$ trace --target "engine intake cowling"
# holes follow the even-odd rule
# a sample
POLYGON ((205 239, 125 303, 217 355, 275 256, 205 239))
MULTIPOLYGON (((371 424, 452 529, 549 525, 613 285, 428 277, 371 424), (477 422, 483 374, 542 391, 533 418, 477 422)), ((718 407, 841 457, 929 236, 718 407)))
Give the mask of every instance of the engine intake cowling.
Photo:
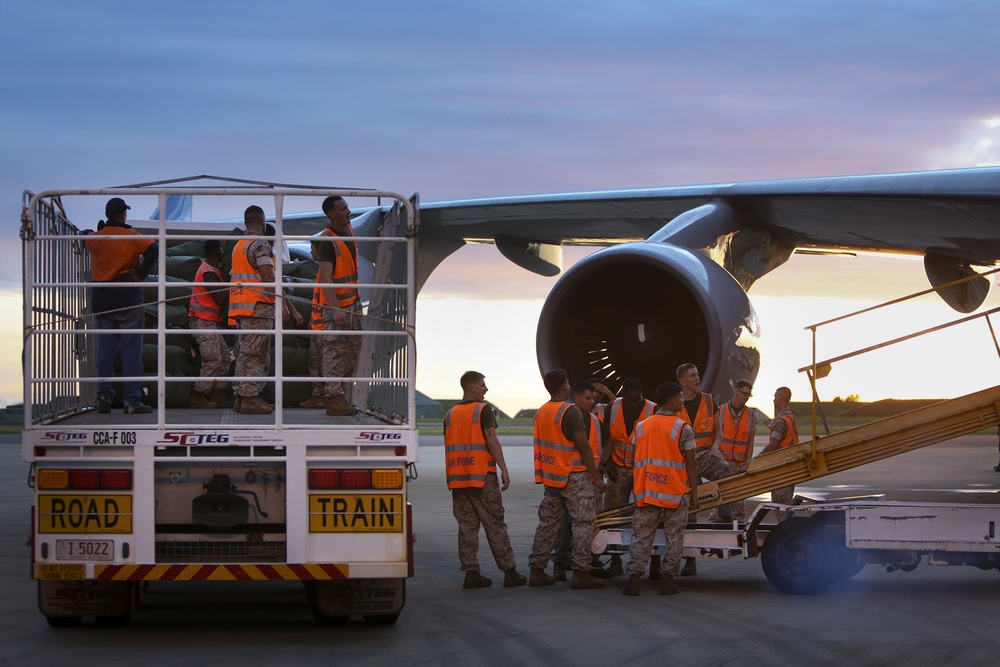
POLYGON ((736 380, 743 378, 753 382, 759 369, 758 322, 746 292, 726 270, 701 254, 663 243, 647 242, 620 245, 595 252, 569 269, 549 293, 540 315, 536 343, 540 371, 563 367, 573 381, 595 377, 603 379, 612 391, 619 392, 623 378, 636 377, 642 381, 647 398, 652 398, 655 387, 663 381, 675 381, 677 367, 683 363, 695 363, 701 372, 702 389, 728 400, 736 380))

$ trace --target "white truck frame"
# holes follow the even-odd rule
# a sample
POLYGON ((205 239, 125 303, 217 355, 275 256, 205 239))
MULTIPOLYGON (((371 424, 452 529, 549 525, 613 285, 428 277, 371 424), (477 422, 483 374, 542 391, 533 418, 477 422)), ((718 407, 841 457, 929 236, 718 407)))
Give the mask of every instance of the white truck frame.
MULTIPOLYGON (((257 184, 199 187, 155 184, 122 188, 25 193, 22 221, 24 273, 24 460, 33 466, 29 481, 35 488, 31 543, 32 576, 38 580, 39 608, 52 626, 76 625, 88 615, 106 626, 127 623, 149 582, 168 580, 299 580, 318 622, 343 622, 355 614, 374 624, 394 623, 405 603, 405 579, 413 575, 412 524, 406 483, 416 476, 417 451, 414 326, 417 201, 391 192, 257 184), (190 365, 191 351, 173 354, 191 332, 171 318, 171 308, 185 308, 192 281, 168 277, 176 244, 210 237, 235 242, 242 233, 242 222, 172 222, 162 212, 156 220, 128 222, 159 242, 159 270, 145 282, 147 326, 143 378, 156 409, 151 415, 100 414, 96 409, 96 330, 89 309, 89 255, 83 248, 83 230, 66 216, 78 201, 99 212, 110 197, 123 197, 135 211, 151 201, 164 213, 173 197, 226 202, 239 217, 248 202, 271 207, 275 247, 303 244, 324 225, 282 213, 293 200, 315 211, 330 194, 372 202, 356 239, 360 255, 372 260, 373 278, 359 285, 366 304, 361 360, 353 378, 314 378, 290 368, 317 333, 275 324, 273 372, 252 379, 274 387, 274 415, 242 415, 229 410, 188 410, 184 399, 198 375, 176 371, 190 365), (354 382, 355 416, 331 418, 322 410, 293 409, 312 381, 354 382)), ((284 270, 300 265, 276 261, 275 296, 307 314, 313 284, 288 282, 284 270)))

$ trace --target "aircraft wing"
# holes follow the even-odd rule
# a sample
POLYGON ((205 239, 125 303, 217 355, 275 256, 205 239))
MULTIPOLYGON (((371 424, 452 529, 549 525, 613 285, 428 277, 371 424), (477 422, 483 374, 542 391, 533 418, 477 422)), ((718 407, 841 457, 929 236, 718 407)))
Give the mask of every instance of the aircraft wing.
MULTIPOLYGON (((616 389, 624 377, 637 376, 651 387, 669 377, 680 363, 694 362, 702 369, 703 385, 725 400, 737 378, 753 379, 759 367, 758 322, 745 292, 757 278, 781 265, 796 249, 871 250, 923 255, 928 282, 935 287, 975 274, 974 267, 1000 262, 1000 167, 975 169, 767 181, 421 203, 417 273, 424 279, 443 258, 467 242, 493 243, 512 262, 543 275, 556 275, 562 271, 562 244, 612 245, 585 258, 562 276, 549 295, 539 320, 537 346, 540 369, 564 367, 573 378, 599 377, 616 389)), ((972 312, 984 301, 990 282, 984 277, 938 293, 959 312, 972 312)))
POLYGON ((539 195, 426 203, 421 205, 421 223, 424 234, 455 240, 492 242, 497 235, 551 244, 605 244, 647 239, 683 213, 713 201, 722 200, 741 212, 742 224, 764 230, 791 247, 878 250, 921 254, 929 250, 988 266, 1000 259, 1000 236, 994 232, 1000 217, 1000 167, 978 169, 728 183, 709 185, 539 195))

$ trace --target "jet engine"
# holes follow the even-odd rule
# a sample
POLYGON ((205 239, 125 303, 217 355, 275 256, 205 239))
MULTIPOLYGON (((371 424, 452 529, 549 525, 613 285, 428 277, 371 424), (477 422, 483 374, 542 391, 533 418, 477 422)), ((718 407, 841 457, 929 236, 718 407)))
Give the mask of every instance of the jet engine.
POLYGON ((539 319, 536 344, 539 367, 543 373, 554 368, 565 368, 572 381, 599 377, 617 394, 625 377, 639 377, 647 397, 652 398, 656 386, 665 381, 676 381, 676 367, 687 362, 696 364, 701 373, 703 391, 712 391, 717 398, 729 399, 737 379, 754 380, 759 369, 758 322, 745 290, 724 268, 702 254, 661 242, 650 241, 620 245, 597 251, 570 268, 549 293, 539 319))

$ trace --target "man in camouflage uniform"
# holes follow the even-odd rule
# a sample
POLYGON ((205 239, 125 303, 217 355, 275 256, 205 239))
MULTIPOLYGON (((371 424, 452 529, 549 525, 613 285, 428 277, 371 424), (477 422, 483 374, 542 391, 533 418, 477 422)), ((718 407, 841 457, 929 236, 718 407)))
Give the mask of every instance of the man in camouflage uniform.
MULTIPOLYGON (((791 396, 791 390, 787 387, 779 387, 775 392, 773 399, 775 417, 767 425, 770 430, 769 442, 759 454, 762 455, 798 444, 798 427, 796 418, 789 408, 791 396)), ((771 491, 771 502, 790 505, 794 496, 794 485, 788 485, 771 491)), ((786 516, 787 512, 776 512, 776 517, 779 522, 786 516)))
MULTIPOLYGON (((274 282, 275 277, 272 250, 268 242, 254 237, 263 234, 265 227, 265 213, 259 206, 252 205, 246 209, 244 217, 249 238, 241 238, 234 249, 231 282, 241 283, 230 288, 229 319, 241 331, 255 331, 272 329, 274 325, 274 288, 269 286, 254 286, 255 283, 274 282)), ((235 371, 236 378, 266 375, 270 351, 271 333, 256 334, 242 334, 239 339, 235 371)), ((233 381, 233 388, 237 398, 234 410, 243 414, 271 414, 274 406, 265 402, 258 396, 259 386, 256 381, 233 381)))
POLYGON ((596 493, 606 491, 606 484, 600 479, 584 424, 583 415, 577 407, 567 402, 570 386, 565 370, 558 369, 545 373, 544 383, 552 398, 537 411, 534 424, 535 482, 546 487, 538 511, 539 523, 536 530, 529 562, 531 570, 529 580, 531 586, 551 585, 556 580, 544 572, 567 513, 572 520, 572 562, 573 566, 572 589, 601 588, 604 584, 591 574, 591 548, 596 510, 596 493))
MULTIPOLYGON (((357 286, 358 280, 357 246, 353 239, 353 231, 350 224, 350 210, 343 197, 331 196, 324 200, 322 208, 328 219, 328 226, 320 233, 324 236, 316 241, 319 270, 314 305, 320 309, 323 329, 331 333, 321 336, 322 349, 320 353, 323 375, 329 377, 349 377, 354 375, 360 355, 361 337, 357 335, 337 335, 335 331, 362 331, 362 306, 357 286)), ((325 391, 327 416, 349 416, 354 414, 356 407, 346 400, 347 383, 343 381, 327 381, 325 391)))
POLYGON ((509 488, 510 481, 501 446, 496 434, 496 420, 492 408, 484 399, 487 389, 484 374, 468 370, 460 379, 464 399, 445 414, 444 427, 447 482, 453 496, 453 513, 458 523, 458 543, 461 568, 465 573, 464 588, 489 587, 493 580, 480 574, 478 555, 480 525, 484 528, 497 566, 505 573, 504 587, 514 587, 526 584, 526 577, 517 572, 514 554, 508 534, 501 494, 509 488), (500 469, 502 488, 497 478, 496 468, 500 469))
MULTIPOLYGON (((322 376, 322 341, 318 335, 311 335, 309 339, 308 368, 311 377, 317 378, 322 376)), ((316 408, 325 407, 326 403, 325 390, 325 383, 315 380, 312 385, 310 398, 298 405, 299 408, 316 408)), ((318 305, 319 291, 313 290, 309 330, 323 330, 321 309, 318 305)), ((314 240, 310 242, 310 249, 312 260, 318 263, 318 251, 317 242, 314 240)), ((312 235, 315 240, 324 237, 323 232, 312 235)))
POLYGON ((627 595, 639 595, 639 581, 649 559, 656 530, 662 520, 666 541, 665 552, 660 564, 660 594, 667 595, 679 592, 672 579, 679 574, 683 547, 683 538, 689 511, 696 511, 699 478, 695 454, 696 445, 693 429, 677 415, 683 408, 680 384, 664 383, 656 388, 655 398, 659 408, 654 415, 637 426, 635 431, 634 492, 636 508, 633 520, 630 560, 625 569, 630 578, 622 592, 627 595))

